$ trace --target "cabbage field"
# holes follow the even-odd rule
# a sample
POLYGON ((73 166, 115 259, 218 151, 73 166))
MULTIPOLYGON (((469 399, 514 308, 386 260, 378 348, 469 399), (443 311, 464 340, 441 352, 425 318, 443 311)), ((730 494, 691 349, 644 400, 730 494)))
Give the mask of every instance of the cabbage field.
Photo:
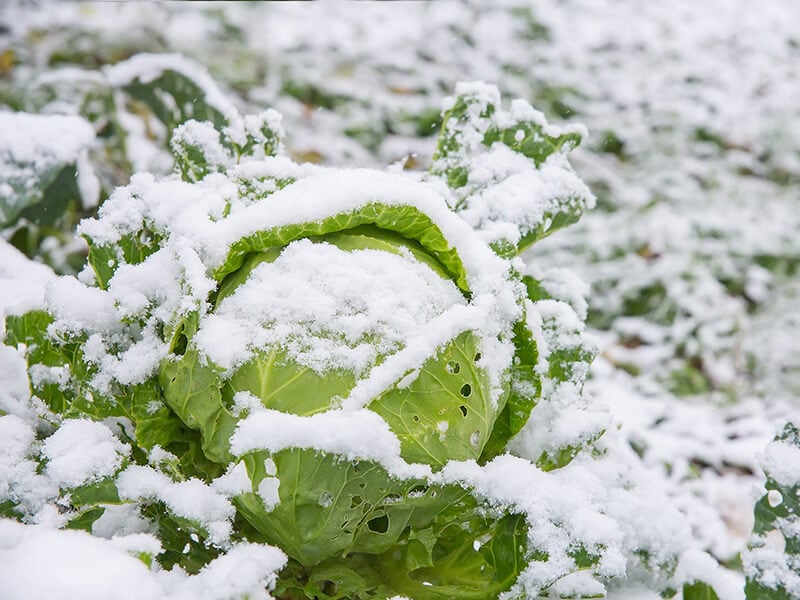
POLYGON ((68 2, 8 0, 0 7, 0 600, 60 599, 227 600, 579 600, 800 600, 800 9, 794 0, 645 3, 628 0, 440 0, 436 2, 68 2))

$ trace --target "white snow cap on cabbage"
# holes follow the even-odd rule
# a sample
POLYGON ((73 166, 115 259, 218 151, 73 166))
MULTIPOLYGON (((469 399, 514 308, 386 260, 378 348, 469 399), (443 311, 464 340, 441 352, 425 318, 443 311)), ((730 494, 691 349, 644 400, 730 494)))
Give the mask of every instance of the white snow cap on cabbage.
MULTIPOLYGON (((294 224, 316 222, 338 215, 355 212, 371 204, 415 207, 429 217, 461 259, 472 296, 467 312, 454 291, 443 292, 450 284, 435 283, 429 267, 395 256, 382 257, 384 274, 377 265, 377 252, 361 251, 349 253, 301 241, 289 247, 285 258, 255 270, 252 284, 243 286, 236 298, 256 291, 258 274, 270 273, 299 280, 305 290, 314 287, 330 300, 333 282, 319 279, 324 266, 300 249, 311 249, 323 255, 330 265, 356 267, 364 298, 370 296, 367 274, 383 278, 380 287, 393 292, 375 303, 410 301, 420 309, 396 311, 387 305, 378 312, 388 319, 382 326, 390 341, 404 340, 404 348, 370 372, 353 393, 355 406, 397 381, 458 334, 468 330, 479 330, 486 346, 481 349, 494 398, 499 397, 502 374, 513 350, 504 341, 520 312, 517 300, 522 290, 508 278, 509 263, 496 255, 468 224, 451 211, 436 186, 406 176, 365 169, 326 169, 288 164, 285 159, 267 159, 238 170, 253 175, 265 170, 277 178, 283 171, 299 180, 271 194, 266 200, 248 205, 238 199, 234 183, 220 173, 194 185, 172 179, 160 181, 146 174, 133 177, 129 186, 118 189, 100 210, 100 218, 83 221, 79 231, 100 244, 114 244, 124 235, 134 234, 144 223, 167 236, 160 249, 142 264, 119 267, 108 286, 118 312, 127 317, 144 307, 153 306, 152 318, 163 323, 199 306, 207 308, 208 274, 222 265, 233 243, 255 233, 294 224), (421 316, 415 336, 409 336, 411 314, 421 316), (170 278, 153 277, 154 273, 176 273, 170 278), (390 271, 406 282, 387 280, 390 271), (200 282, 188 287, 186 281, 200 282)), ((270 341, 253 339, 260 329, 251 327, 253 314, 246 318, 238 299, 230 297, 218 314, 204 320, 204 328, 198 340, 207 356, 229 369, 243 363, 257 342, 270 341), (247 341, 231 345, 218 343, 219 331, 228 327, 247 334, 247 341)), ((355 323, 359 317, 354 307, 335 307, 328 316, 337 315, 321 329, 344 327, 343 335, 366 333, 369 327, 355 323)), ((164 347, 144 339, 136 344, 147 350, 148 359, 136 362, 137 381, 148 367, 153 372, 163 355, 164 347)), ((370 367, 377 348, 362 348, 341 359, 357 370, 370 367)), ((126 369, 105 357, 99 344, 97 357, 92 359, 112 378, 125 377, 126 369)), ((316 368, 330 367, 307 345, 299 344, 294 355, 302 355, 316 368)), ((282 314, 289 304, 275 295, 276 308, 282 314)), ((271 326, 288 326, 291 321, 275 319, 271 326)), ((295 325, 307 324, 303 318, 294 318, 295 325)), ((305 298, 298 308, 309 304, 305 298)))
POLYGON ((408 253, 404 256, 380 250, 367 249, 347 251, 327 243, 315 243, 305 239, 290 243, 275 261, 258 265, 232 295, 224 299, 214 312, 204 319, 194 340, 203 353, 225 370, 238 366, 254 351, 275 348, 285 349, 293 359, 321 373, 331 369, 346 369, 360 374, 380 357, 388 355, 405 346, 411 338, 426 328, 427 323, 455 305, 462 305, 467 302, 452 281, 444 279, 408 253))

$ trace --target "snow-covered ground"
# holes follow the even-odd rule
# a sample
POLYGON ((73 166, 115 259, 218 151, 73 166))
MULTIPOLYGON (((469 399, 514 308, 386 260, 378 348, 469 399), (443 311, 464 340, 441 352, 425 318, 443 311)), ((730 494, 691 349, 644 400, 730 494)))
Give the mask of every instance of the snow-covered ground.
MULTIPOLYGON (((393 163, 426 170, 433 154, 440 106, 459 81, 482 80, 496 84, 506 96, 527 98, 553 122, 585 124, 590 136, 572 156, 572 164, 597 197, 597 207, 575 224, 538 244, 525 255, 528 271, 547 280, 579 314, 588 308, 588 325, 601 344, 587 388, 598 404, 608 406, 620 434, 682 514, 698 547, 735 569, 752 529, 754 501, 763 494, 762 451, 787 420, 800 421, 800 8, 794 0, 771 0, 755 6, 744 0, 679 1, 647 4, 632 0, 450 2, 429 3, 204 4, 168 3, 9 5, 0 10, 0 75, 0 106, 53 113, 77 112, 67 95, 48 97, 47 82, 67 82, 100 68, 109 82, 126 76, 105 66, 140 51, 182 53, 207 67, 226 95, 215 103, 231 102, 245 113, 271 107, 283 113, 289 151, 296 160, 346 167, 378 166, 393 163), (8 68, 1 58, 6 48, 14 50, 8 68), (584 289, 570 271, 589 284, 584 289)), ((129 105, 119 112, 123 128, 129 123, 125 161, 98 160, 101 181, 124 183, 132 170, 164 171, 171 165, 156 142, 165 135, 155 123, 151 132, 136 124, 129 105)), ((20 293, 35 298, 48 275, 35 269, 19 279, 18 256, 0 245, 0 303, 12 311, 20 293)), ((2 559, 3 545, 25 544, 53 549, 46 530, 23 531, 6 522, 0 534, 0 570, 17 568, 2 559)), ((151 581, 141 584, 181 598, 203 583, 151 581)), ((120 553, 120 544, 102 550, 99 541, 85 553, 120 553)), ((20 142, 0 131, 0 166, 4 147, 20 142)), ((254 555, 253 560, 278 567, 281 557, 254 555)), ((245 585, 268 584, 253 574, 245 585)), ((71 539, 57 541, 68 553, 71 539)))

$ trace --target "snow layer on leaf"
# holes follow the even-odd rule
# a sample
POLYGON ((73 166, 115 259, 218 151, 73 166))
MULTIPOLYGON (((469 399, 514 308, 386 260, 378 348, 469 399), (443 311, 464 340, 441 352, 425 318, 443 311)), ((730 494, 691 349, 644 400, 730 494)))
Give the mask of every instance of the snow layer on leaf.
POLYGON ((286 563, 286 557, 279 549, 265 545, 244 543, 233 546, 223 555, 213 560, 196 575, 185 579, 174 593, 169 595, 169 600, 218 600, 234 598, 247 598, 251 600, 269 600, 271 597, 267 591, 273 589, 277 578, 277 572, 281 570, 286 563))
POLYGON ((490 502, 512 507, 526 515, 529 525, 529 547, 545 554, 548 559, 541 561, 532 561, 521 574, 516 586, 534 596, 575 569, 574 561, 569 555, 570 549, 584 544, 590 553, 601 555, 600 569, 605 577, 619 577, 625 574, 625 559, 621 544, 623 539, 619 524, 604 514, 609 497, 601 479, 587 469, 569 467, 562 472, 548 473, 539 470, 526 460, 504 454, 481 468, 474 462, 449 462, 437 477, 446 483, 459 483, 474 489, 477 494, 490 502))
POLYGON ((27 362, 23 354, 18 349, 0 344, 0 411, 28 420, 33 419, 35 414, 29 402, 31 395, 29 385, 27 369, 27 362))
POLYGON ((139 505, 131 503, 123 503, 116 505, 106 505, 102 514, 97 520, 92 523, 91 534, 109 539, 143 533, 152 533, 155 529, 154 524, 140 515, 139 505))
POLYGON ((414 206, 430 218, 457 251, 468 273, 470 289, 477 293, 484 291, 487 285, 497 284, 496 277, 504 278, 507 268, 504 262, 479 240, 472 229, 448 209, 444 199, 434 188, 405 176, 366 169, 320 169, 318 173, 301 179, 271 196, 270 201, 255 204, 235 214, 221 223, 220 236, 229 245, 240 239, 257 231, 290 224, 317 221, 333 215, 355 211, 371 203, 378 202, 392 206, 414 206))
POLYGON ((111 539, 112 544, 132 555, 143 554, 151 556, 155 556, 163 552, 163 547, 158 538, 151 534, 145 533, 134 533, 129 535, 116 536, 111 539))
POLYGON ((21 600, 55 598, 67 600, 105 600, 112 598, 139 600, 227 600, 246 597, 255 600, 269 600, 273 597, 267 592, 274 587, 277 572, 286 564, 286 556, 276 548, 258 544, 239 544, 209 563, 197 575, 189 576, 179 569, 152 572, 134 553, 157 554, 161 544, 151 535, 135 534, 108 540, 79 531, 50 529, 42 526, 31 526, 4 519, 0 522, 0 583, 3 600, 21 600), (46 565, 46 573, 43 577, 42 565, 46 565))
POLYGON ((0 309, 7 315, 20 315, 29 311, 44 308, 44 290, 46 285, 56 277, 53 271, 45 265, 30 260, 19 251, 4 240, 0 238, 0 309))
POLYGON ((15 197, 14 190, 24 198, 36 194, 42 177, 54 178, 55 171, 67 165, 76 163, 84 150, 91 144, 95 136, 92 126, 80 116, 40 115, 0 111, 0 131, 4 132, 0 140, 0 196, 4 201, 0 206, 0 223, 12 216, 25 206, 6 205, 5 200, 15 197), (3 213, 5 209, 11 212, 7 215, 3 213))
POLYGON ((200 524, 208 531, 210 540, 217 545, 226 543, 231 533, 231 520, 234 514, 234 508, 228 499, 197 478, 179 482, 173 482, 165 475, 149 467, 139 466, 131 466, 122 472, 117 479, 117 486, 121 497, 132 500, 145 499, 164 502, 172 512, 181 517, 195 521, 200 524))
POLYGON ((537 461, 543 455, 556 456, 560 451, 585 447, 600 436, 610 423, 610 417, 605 407, 595 402, 583 392, 583 385, 588 373, 589 362, 596 351, 596 340, 585 333, 585 325, 568 303, 558 300, 545 299, 526 303, 526 313, 528 325, 536 340, 538 355, 537 373, 541 376, 542 386, 541 397, 531 412, 530 418, 519 432, 509 443, 509 449, 521 456, 537 461))
POLYGON ((690 549, 682 555, 676 569, 675 580, 682 584, 690 584, 700 581, 708 583, 720 599, 731 600, 744 600, 743 582, 741 576, 725 569, 710 555, 697 549, 690 549))
POLYGON ((790 488, 800 486, 800 448, 788 443, 780 441, 773 441, 767 445, 760 457, 760 462, 762 467, 768 476, 773 479, 779 484, 790 488))
POLYGON ((400 443, 383 419, 373 412, 365 409, 353 412, 329 411, 305 417, 265 409, 242 420, 231 438, 231 449, 234 454, 241 455, 254 450, 266 450, 274 453, 286 448, 308 448, 343 456, 350 460, 372 460, 382 465, 391 473, 399 477, 418 477, 430 474, 430 468, 424 465, 409 465, 400 456, 400 443))
POLYGON ((74 277, 66 276, 55 280, 48 285, 46 293, 47 305, 55 318, 54 330, 72 333, 78 333, 85 330, 94 331, 104 331, 118 329, 120 324, 114 307, 113 298, 106 292, 97 288, 84 285, 74 277))
POLYGON ((279 347, 287 349, 290 357, 320 373, 333 369, 348 370, 361 374, 381 357, 396 352, 431 321, 452 306, 466 303, 464 298, 452 281, 444 279, 427 266, 408 255, 403 256, 379 250, 342 250, 330 244, 299 240, 289 244, 275 261, 258 265, 231 296, 225 298, 213 313, 205 317, 194 340, 201 351, 219 366, 230 369, 243 363, 253 351, 279 347))
POLYGON ((219 87, 202 65, 180 54, 153 54, 143 53, 104 69, 106 77, 111 85, 118 87, 124 86, 138 79, 141 83, 149 83, 158 78, 165 70, 172 70, 184 75, 199 86, 204 94, 204 101, 224 115, 230 112, 235 112, 235 107, 219 87))
POLYGON ((103 424, 85 419, 70 419, 64 421, 60 426, 43 444, 42 453, 47 459, 46 473, 55 484, 62 488, 73 488, 114 474, 121 465, 124 456, 130 448, 118 440, 107 426, 103 424))
POLYGON ((35 434, 32 428, 18 417, 13 415, 0 416, 0 503, 10 500, 24 517, 33 517, 43 509, 46 503, 57 495, 57 489, 47 477, 38 473, 38 465, 33 459, 38 454, 34 446, 35 434))
POLYGON ((575 205, 581 208, 594 206, 594 197, 580 178, 570 167, 566 157, 561 154, 552 155, 538 168, 534 168, 531 159, 504 146, 499 144, 469 162, 469 185, 475 187, 476 191, 470 195, 465 207, 459 213, 462 218, 481 232, 487 243, 499 238, 493 235, 499 223, 515 228, 514 240, 507 235, 502 237, 515 245, 524 231, 532 230, 538 224, 548 225, 546 219, 548 215, 554 215, 567 200, 573 197, 575 205))
POLYGON ((777 590, 781 588, 787 591, 789 599, 800 596, 800 575, 798 569, 799 565, 796 556, 787 554, 783 546, 783 539, 779 539, 777 544, 770 544, 750 549, 743 555, 744 569, 746 576, 764 587, 777 590))

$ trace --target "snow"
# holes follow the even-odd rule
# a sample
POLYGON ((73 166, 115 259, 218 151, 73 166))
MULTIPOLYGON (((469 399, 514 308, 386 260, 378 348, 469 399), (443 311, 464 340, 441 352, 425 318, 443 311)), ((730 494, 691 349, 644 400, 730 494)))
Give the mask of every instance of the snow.
POLYGON ((13 415, 0 416, 0 501, 12 500, 24 516, 47 518, 42 512, 45 508, 45 504, 57 494, 57 488, 44 476, 38 473, 38 464, 30 458, 36 455, 33 446, 35 435, 33 429, 18 417, 13 415))
POLYGON ((112 298, 104 291, 94 287, 86 286, 73 277, 66 276, 56 279, 50 283, 46 290, 46 305, 55 317, 53 329, 62 332, 76 333, 87 329, 92 330, 116 330, 119 324, 112 298))
POLYGON ((216 600, 222 598, 246 598, 254 600, 268 600, 272 597, 265 591, 274 587, 277 572, 286 564, 286 558, 281 551, 273 547, 255 544, 239 544, 234 546, 225 554, 214 560, 195 576, 188 578, 175 595, 175 600, 216 600))
POLYGON ((82 531, 61 531, 39 526, 28 526, 4 518, 0 522, 0 578, 3 582, 3 599, 26 600, 30 598, 62 598, 66 600, 86 600, 114 598, 144 600, 211 600, 246 597, 256 600, 270 600, 267 590, 274 586, 277 571, 286 563, 285 555, 275 548, 257 544, 241 544, 234 546, 224 555, 212 561, 195 576, 187 576, 178 570, 154 572, 131 553, 154 553, 161 546, 151 535, 139 534, 108 540, 92 536, 82 531), (42 564, 47 564, 46 576, 42 575, 42 564))
POLYGON ((31 418, 33 414, 28 402, 31 396, 28 382, 27 365, 24 355, 15 348, 3 345, 0 349, 0 410, 10 415, 14 415, 27 420, 31 418))
POLYGON ((99 600, 111 597, 124 599, 155 600, 162 597, 157 583, 144 564, 114 544, 79 531, 59 531, 41 527, 26 526, 6 519, 0 521, 0 578, 3 582, 3 597, 12 600, 58 597, 67 600, 99 600), (42 566, 46 564, 46 576, 43 576, 42 566))
POLYGON ((382 418, 371 411, 365 409, 353 412, 329 411, 305 417, 265 409, 242 420, 231 438, 231 451, 238 456, 256 450, 274 452, 293 447, 318 450, 346 457, 351 460, 362 459, 375 461, 387 468, 389 472, 399 477, 419 477, 430 473, 430 468, 424 465, 409 465, 401 458, 399 441, 382 418), (352 431, 359 431, 359 436, 353 436, 352 431))
POLYGON ((761 465, 766 473, 779 484, 790 488, 800 486, 800 448, 786 442, 776 441, 768 444, 764 450, 760 458, 761 465))
POLYGON ((712 556, 693 548, 682 556, 676 570, 675 576, 678 581, 690 584, 697 581, 703 581, 711 585, 720 598, 729 598, 733 600, 745 600, 741 578, 735 574, 722 569, 712 556))
MULTIPOLYGON (((38 178, 48 173, 51 180, 62 167, 80 162, 86 167, 88 163, 79 159, 95 138, 95 132, 89 123, 81 117, 56 115, 38 115, 0 111, 0 131, 4 132, 0 139, 0 179, 3 185, 9 185, 24 197, 37 193, 38 178)), ((4 222, 25 206, 17 206, 13 201, 15 196, 10 191, 2 194, 3 202, 0 206, 0 219, 4 222)), ((84 173, 82 177, 93 177, 88 173, 84 173)), ((93 198, 89 196, 86 201, 91 202, 93 198)))
POLYGON ((117 485, 120 497, 131 500, 145 499, 162 501, 177 515, 197 522, 206 529, 212 542, 217 545, 227 544, 231 531, 231 520, 234 514, 234 507, 227 498, 198 479, 189 479, 185 481, 173 482, 165 475, 149 467, 134 465, 124 470, 117 479, 117 485))
POLYGON ((200 122, 190 119, 177 128, 170 139, 170 147, 180 155, 182 147, 192 147, 198 149, 206 160, 210 171, 214 171, 219 166, 228 166, 231 161, 220 141, 220 135, 210 122, 200 122))
POLYGON ((792 557, 787 560, 787 554, 783 551, 782 545, 778 547, 767 545, 751 549, 743 556, 744 570, 747 576, 768 588, 775 589, 782 587, 788 593, 789 597, 797 596, 800 592, 800 577, 796 558, 792 557))
POLYGON ((379 358, 390 355, 406 345, 411 337, 451 306, 465 304, 463 296, 451 281, 446 280, 408 253, 398 255, 381 250, 343 250, 332 244, 300 240, 289 244, 273 262, 258 265, 243 284, 221 302, 214 312, 204 318, 194 339, 198 348, 216 364, 229 371, 247 361, 255 350, 268 351, 272 348, 285 348, 292 359, 320 373, 331 370, 345 370, 360 374, 375 364, 379 358))
POLYGON ((68 419, 52 435, 45 440, 42 451, 47 460, 46 474, 55 484, 62 488, 72 488, 113 475, 122 464, 122 458, 129 451, 129 447, 118 440, 109 428, 102 424, 84 419, 68 419))
POLYGON ((48 266, 30 261, 18 250, 4 240, 0 239, 0 304, 6 316, 20 315, 29 311, 45 308, 44 291, 47 284, 56 277, 52 270, 48 266))
POLYGON ((109 67, 104 70, 108 82, 113 86, 122 87, 131 83, 135 80, 145 84, 149 83, 161 76, 164 71, 171 70, 185 75, 192 81, 199 85, 204 95, 205 102, 216 109, 223 115, 236 110, 227 96, 220 90, 218 85, 202 66, 180 54, 149 54, 143 53, 109 67))

